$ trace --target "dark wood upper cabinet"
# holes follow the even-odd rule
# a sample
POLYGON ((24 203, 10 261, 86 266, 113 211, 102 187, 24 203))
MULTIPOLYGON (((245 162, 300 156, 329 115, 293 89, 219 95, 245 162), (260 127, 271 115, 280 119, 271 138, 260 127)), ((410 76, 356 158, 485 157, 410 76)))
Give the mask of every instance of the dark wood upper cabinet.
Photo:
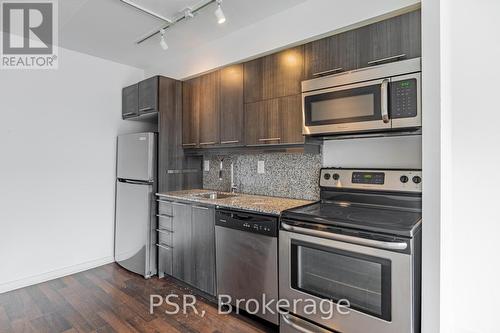
POLYGON ((199 142, 198 131, 200 100, 200 76, 183 82, 182 88, 183 96, 182 128, 182 146, 185 148, 197 148, 199 142))
POLYGON ((288 144, 300 144, 304 143, 304 137, 302 134, 302 126, 303 122, 302 111, 301 96, 299 93, 298 95, 283 97, 279 99, 279 111, 281 119, 281 142, 288 144))
POLYGON ((244 119, 243 88, 243 64, 238 64, 223 68, 220 71, 220 144, 224 146, 239 145, 243 145, 244 119))
POLYGON ((250 61, 244 64, 244 87, 245 103, 249 103, 286 96, 298 94, 301 90, 301 82, 304 76, 304 45, 296 47, 250 61))
POLYGON ((302 132, 302 123, 301 94, 289 96, 252 103, 245 104, 245 141, 247 145, 264 145, 287 144, 304 144, 304 139, 302 132))
POLYGON ((328 75, 340 72, 354 69, 359 67, 359 56, 358 43, 357 39, 358 35, 355 31, 348 31, 343 33, 311 42, 305 45, 305 77, 309 79, 323 75, 328 75))
POLYGON ((158 112, 158 102, 159 78, 160 77, 156 76, 143 81, 138 83, 138 109, 139 114, 143 114, 155 112, 158 112))
POLYGON ((124 119, 138 116, 138 83, 133 85, 129 86, 122 89, 122 118, 124 119))
POLYGON ((421 56, 421 11, 417 10, 360 28, 356 30, 359 48, 360 60, 359 67, 365 67, 371 65, 378 64, 380 60, 388 59, 387 61, 413 58, 421 56))
POLYGON ((208 147, 216 145, 219 143, 219 96, 220 92, 219 85, 219 70, 200 77, 199 96, 199 143, 200 147, 208 147))
POLYGON ((281 143, 281 132, 279 106, 279 99, 269 99, 263 101, 245 104, 245 143, 248 145, 258 145, 277 144, 281 143))

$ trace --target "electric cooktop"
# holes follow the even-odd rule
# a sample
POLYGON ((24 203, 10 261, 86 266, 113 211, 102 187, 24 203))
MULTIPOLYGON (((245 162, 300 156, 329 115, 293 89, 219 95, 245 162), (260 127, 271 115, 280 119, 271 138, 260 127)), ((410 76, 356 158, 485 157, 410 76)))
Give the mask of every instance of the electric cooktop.
POLYGON ((320 181, 321 193, 321 201, 309 205, 291 209, 283 212, 281 218, 283 219, 315 223, 322 225, 353 229, 399 236, 412 237, 421 226, 421 172, 417 170, 378 170, 374 171, 366 170, 340 169, 322 169, 320 181))

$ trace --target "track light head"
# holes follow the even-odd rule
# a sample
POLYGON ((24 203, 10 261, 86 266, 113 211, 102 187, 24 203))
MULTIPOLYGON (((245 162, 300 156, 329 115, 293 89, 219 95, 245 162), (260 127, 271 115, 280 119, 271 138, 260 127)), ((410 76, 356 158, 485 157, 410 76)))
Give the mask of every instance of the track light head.
POLYGON ((160 46, 161 46, 163 50, 167 50, 168 48, 168 44, 166 42, 165 33, 165 29, 161 29, 160 32, 161 35, 160 40, 160 46))
POLYGON ((184 11, 184 15, 185 19, 189 19, 194 18, 194 15, 191 8, 186 8, 184 11))
POLYGON ((226 20, 226 18, 223 11, 221 6, 222 0, 217 0, 217 7, 214 13, 217 19, 218 24, 221 24, 225 22, 226 20))

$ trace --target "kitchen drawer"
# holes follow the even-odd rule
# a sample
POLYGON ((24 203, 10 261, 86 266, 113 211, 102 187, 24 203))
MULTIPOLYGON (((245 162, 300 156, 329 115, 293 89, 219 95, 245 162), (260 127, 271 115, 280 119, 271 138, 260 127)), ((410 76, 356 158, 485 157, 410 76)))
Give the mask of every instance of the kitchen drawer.
POLYGON ((168 201, 158 200, 158 210, 160 214, 172 216, 172 203, 168 201))
POLYGON ((171 216, 165 215, 162 213, 161 213, 157 215, 158 217, 158 227, 161 229, 173 230, 173 220, 171 216))
POLYGON ((164 276, 165 275, 172 275, 172 259, 173 257, 172 248, 164 245, 162 244, 157 244, 158 250, 158 274, 160 278, 164 276))
POLYGON ((171 230, 171 229, 164 228, 160 227, 161 228, 157 229, 158 233, 158 240, 160 244, 168 245, 169 246, 173 246, 173 236, 171 230))

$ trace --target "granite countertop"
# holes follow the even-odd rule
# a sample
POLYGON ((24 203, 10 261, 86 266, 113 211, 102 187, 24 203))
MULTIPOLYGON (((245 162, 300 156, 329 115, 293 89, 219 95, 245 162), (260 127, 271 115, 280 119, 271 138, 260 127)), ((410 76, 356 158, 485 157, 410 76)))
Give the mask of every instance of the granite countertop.
MULTIPOLYGON (((243 194, 237 193, 237 196, 227 198, 211 199, 196 196, 205 193, 212 193, 216 192, 212 190, 194 189, 195 190, 176 191, 160 193, 157 193, 158 196, 170 199, 196 202, 206 204, 228 208, 233 208, 269 214, 278 215, 283 211, 292 208, 309 204, 314 201, 285 198, 243 194)), ((217 192, 219 193, 223 193, 227 194, 227 192, 217 192)))

